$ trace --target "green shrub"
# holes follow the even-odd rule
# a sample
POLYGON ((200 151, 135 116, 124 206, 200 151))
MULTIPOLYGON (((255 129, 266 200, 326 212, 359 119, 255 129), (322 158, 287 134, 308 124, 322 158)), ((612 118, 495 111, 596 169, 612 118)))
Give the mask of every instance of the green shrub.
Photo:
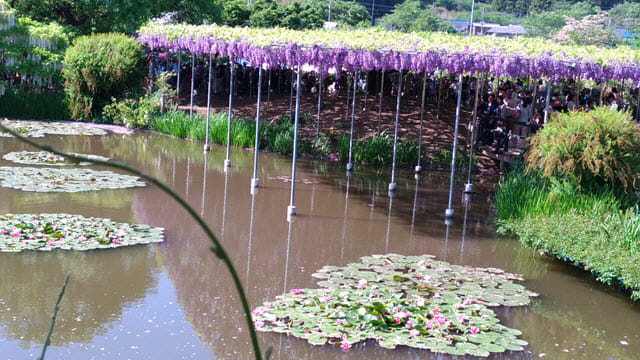
POLYGON ((112 103, 104 107, 102 113, 103 119, 109 122, 126 126, 130 128, 146 128, 150 125, 148 120, 160 114, 160 103, 158 98, 145 96, 140 98, 137 100, 129 99, 125 99, 121 101, 114 100, 112 103))
POLYGON ((65 82, 65 91, 73 119, 92 119, 101 114, 103 108, 114 99, 123 99, 137 94, 141 88, 144 78, 147 73, 146 62, 141 43, 135 39, 122 34, 109 33, 78 37, 65 53, 63 75, 65 82))
POLYGON ((622 192, 627 192, 636 188, 637 177, 640 170, 640 129, 631 119, 630 113, 612 111, 606 107, 600 107, 588 112, 574 112, 557 114, 544 128, 532 137, 526 159, 528 171, 540 170, 540 174, 546 178, 552 178, 573 181, 581 187, 590 191, 597 191, 604 185, 610 185, 612 189, 618 189, 622 192))
POLYGON ((69 113, 64 100, 64 94, 59 92, 51 91, 47 91, 39 93, 32 93, 22 90, 16 90, 8 89, 3 96, 0 97, 0 113, 3 116, 13 118, 40 119, 57 120, 64 120, 69 119, 69 113))

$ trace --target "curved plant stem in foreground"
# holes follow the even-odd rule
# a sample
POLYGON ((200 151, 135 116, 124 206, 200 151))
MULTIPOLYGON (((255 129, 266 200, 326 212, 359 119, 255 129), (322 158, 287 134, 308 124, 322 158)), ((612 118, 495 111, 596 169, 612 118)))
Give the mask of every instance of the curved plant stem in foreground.
MULTIPOLYGON (((244 289, 231 260, 221 244, 208 225, 186 201, 170 188, 162 182, 146 173, 122 163, 108 160, 93 159, 86 157, 66 153, 56 150, 49 146, 43 145, 20 135, 0 123, 0 129, 9 133, 23 142, 27 143, 39 149, 53 153, 64 157, 75 163, 84 162, 89 162, 95 164, 102 165, 122 170, 143 178, 157 186, 177 201, 197 222, 205 232, 213 244, 210 249, 225 263, 232 277, 242 304, 254 349, 256 360, 261 360, 263 359, 252 318, 251 310, 244 289)), ((269 351, 267 351, 267 359, 268 359, 269 351)))
POLYGON ((44 344, 41 355, 38 360, 44 360, 45 355, 47 347, 50 343, 51 336, 54 328, 58 310, 59 310, 59 306, 67 286, 70 276, 71 272, 68 272, 65 278, 64 282, 60 291, 53 311, 51 325, 44 344))

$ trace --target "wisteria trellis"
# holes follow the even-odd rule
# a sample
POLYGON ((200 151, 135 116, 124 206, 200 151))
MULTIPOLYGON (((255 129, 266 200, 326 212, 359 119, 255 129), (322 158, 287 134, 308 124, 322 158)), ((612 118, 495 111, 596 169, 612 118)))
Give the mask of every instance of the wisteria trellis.
POLYGON ((233 28, 210 25, 199 26, 185 25, 149 25, 140 30, 139 40, 153 50, 185 51, 199 55, 212 53, 237 59, 246 59, 255 64, 264 64, 269 67, 309 64, 325 70, 336 68, 389 71, 396 70, 430 71, 435 70, 445 70, 452 74, 465 73, 486 73, 498 76, 546 78, 555 81, 564 78, 577 78, 601 81, 630 79, 640 85, 640 52, 628 48, 606 49, 590 46, 569 46, 556 44, 540 39, 499 39, 488 37, 465 38, 455 35, 437 33, 405 34, 374 29, 343 31, 267 29, 233 28))

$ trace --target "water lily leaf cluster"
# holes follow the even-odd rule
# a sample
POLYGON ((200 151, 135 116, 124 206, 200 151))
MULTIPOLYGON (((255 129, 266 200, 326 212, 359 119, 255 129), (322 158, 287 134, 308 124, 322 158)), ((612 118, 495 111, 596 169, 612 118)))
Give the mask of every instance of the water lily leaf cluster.
MULTIPOLYGON (((3 159, 21 164, 36 165, 63 166, 70 165, 90 165, 90 162, 80 162, 76 163, 62 156, 46 151, 35 152, 22 151, 18 152, 11 152, 4 155, 3 159)), ((109 158, 96 155, 88 154, 70 153, 73 155, 82 156, 91 159, 107 161, 109 158)))
MULTIPOLYGON (((32 137, 43 137, 46 135, 96 135, 100 136, 109 134, 105 130, 88 125, 76 123, 56 122, 32 121, 12 120, 8 120, 4 119, 1 124, 23 136, 32 137)), ((12 137, 12 135, 0 129, 0 137, 12 137)))
POLYGON ((110 248, 164 241, 163 228, 153 227, 146 225, 133 225, 125 223, 120 223, 104 218, 86 218, 80 215, 58 214, 8 214, 0 216, 0 252, 18 252, 27 250, 44 251, 50 251, 55 249, 74 250, 88 250, 110 248))
POLYGON ((391 350, 401 345, 454 355, 487 356, 493 352, 522 351, 527 342, 519 338, 521 331, 503 326, 490 307, 501 306, 519 306, 529 304, 530 298, 537 295, 514 281, 524 280, 518 275, 493 268, 477 268, 455 265, 435 260, 431 255, 409 256, 391 254, 362 257, 361 262, 349 264, 345 267, 325 266, 312 276, 320 280, 318 289, 294 289, 254 310, 254 321, 258 330, 278 332, 302 338, 315 345, 334 344, 347 351, 353 344, 370 339, 377 341, 380 346, 391 350))
POLYGON ((7 187, 25 191, 46 192, 71 192, 90 191, 106 189, 115 189, 147 186, 146 183, 139 180, 139 177, 117 173, 110 171, 98 171, 80 168, 76 169, 52 168, 12 167, 0 167, 0 186, 7 187))

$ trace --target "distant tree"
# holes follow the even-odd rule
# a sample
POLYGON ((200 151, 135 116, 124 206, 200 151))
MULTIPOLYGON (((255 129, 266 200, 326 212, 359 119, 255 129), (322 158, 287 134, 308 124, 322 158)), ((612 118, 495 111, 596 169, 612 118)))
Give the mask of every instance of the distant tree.
POLYGON ((567 24, 566 17, 581 21, 585 16, 597 14, 601 10, 590 2, 577 2, 572 4, 568 3, 559 3, 554 7, 552 11, 536 12, 532 12, 529 17, 523 20, 523 25, 527 30, 527 36, 538 36, 547 38, 551 38, 563 28, 567 24))
POLYGON ((231 26, 239 26, 248 25, 251 11, 244 1, 232 0, 224 3, 223 8, 223 18, 224 24, 231 26))
POLYGON ((458 6, 457 2, 453 0, 434 0, 433 2, 434 6, 438 7, 442 7, 445 8, 450 11, 455 10, 458 6))
POLYGON ((87 34, 95 32, 132 32, 154 15, 152 9, 154 1, 150 0, 77 0, 73 1, 65 0, 10 0, 8 3, 10 7, 14 8, 18 14, 30 17, 35 20, 48 22, 53 21, 65 25, 72 25, 80 34, 87 34))
POLYGON ((184 22, 190 24, 202 24, 203 22, 214 23, 223 23, 223 4, 217 1, 207 0, 157 0, 153 2, 152 11, 158 14, 168 12, 174 13, 173 21, 184 22))
POLYGON ((298 1, 294 1, 288 4, 278 3, 272 0, 259 0, 251 7, 252 13, 249 18, 249 24, 253 27, 274 27, 279 26, 297 30, 306 29, 313 29, 323 27, 324 20, 320 17, 315 9, 307 4, 302 4, 298 1))
POLYGON ((405 32, 430 31, 454 31, 449 23, 441 21, 435 14, 431 8, 423 8, 418 0, 407 0, 402 3, 395 6, 394 10, 380 19, 379 25, 387 29, 405 32))
POLYGON ((541 12, 551 10, 553 3, 551 0, 531 0, 529 5, 528 14, 533 15, 539 14, 541 12))
POLYGON ((636 32, 640 31, 640 3, 626 2, 622 4, 618 4, 609 11, 609 16, 611 20, 613 26, 623 28, 631 31, 636 32))
MULTIPOLYGON (((357 26, 367 26, 371 20, 369 11, 362 5, 354 1, 348 1, 334 0, 332 3, 331 20, 338 23, 338 24, 352 27, 357 26)), ((325 0, 309 0, 305 2, 315 9, 320 18, 324 20, 328 20, 328 14, 329 2, 325 0)))

